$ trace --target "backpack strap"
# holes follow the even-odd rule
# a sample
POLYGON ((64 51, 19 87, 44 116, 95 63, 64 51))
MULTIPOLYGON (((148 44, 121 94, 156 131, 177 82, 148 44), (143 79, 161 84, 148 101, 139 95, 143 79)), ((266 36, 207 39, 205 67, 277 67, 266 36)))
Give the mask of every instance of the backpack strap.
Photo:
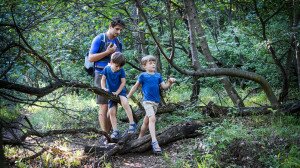
POLYGON ((102 52, 105 47, 105 46, 107 42, 106 34, 105 33, 101 33, 101 35, 100 35, 102 40, 101 40, 98 52, 96 53, 98 53, 102 52))
POLYGON ((116 42, 118 47, 119 47, 120 51, 121 53, 122 51, 122 44, 117 36, 116 42))

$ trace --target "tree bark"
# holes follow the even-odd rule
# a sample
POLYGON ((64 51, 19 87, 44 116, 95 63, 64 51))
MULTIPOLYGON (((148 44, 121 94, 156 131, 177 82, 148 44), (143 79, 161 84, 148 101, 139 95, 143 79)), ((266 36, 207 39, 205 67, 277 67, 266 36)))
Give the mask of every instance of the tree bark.
MULTIPOLYGON (((185 6, 188 17, 189 24, 190 30, 191 32, 191 27, 196 30, 196 32, 199 37, 200 43, 201 48, 204 56, 210 68, 218 68, 217 64, 214 62, 213 57, 209 49, 207 41, 205 37, 205 34, 200 21, 197 16, 196 11, 195 4, 193 0, 187 0, 183 2, 185 2, 185 6)), ((228 95, 231 99, 234 104, 239 107, 244 107, 244 103, 231 83, 229 78, 225 76, 221 78, 221 80, 228 95)), ((192 35, 196 35, 197 34, 190 34, 192 35)))
MULTIPOLYGON (((183 123, 171 126, 168 128, 157 133, 157 139, 160 145, 162 146, 167 144, 181 139, 195 137, 200 135, 202 134, 196 131, 200 128, 204 126, 213 121, 218 121, 216 120, 208 120, 204 121, 192 122, 183 123)), ((120 140, 126 139, 123 143, 121 147, 119 143, 115 146, 119 145, 117 151, 114 151, 115 154, 137 153, 144 152, 150 149, 151 147, 151 136, 147 135, 141 138, 137 139, 136 140, 137 135, 129 135, 131 136, 126 136, 120 140)), ((105 153, 115 149, 117 148, 112 147, 106 147, 86 146, 85 148, 85 152, 94 154, 98 153, 102 154, 103 152, 105 153)))
POLYGON ((295 55, 297 68, 298 86, 299 87, 298 89, 300 90, 300 45, 298 40, 299 38, 299 29, 300 13, 300 9, 299 4, 300 6, 300 1, 298 0, 293 0, 293 18, 292 35, 293 43, 292 45, 295 51, 295 55))
POLYGON ((283 65, 278 58, 276 51, 274 47, 270 42, 270 38, 269 40, 266 33, 267 29, 266 31, 267 22, 273 17, 280 12, 284 4, 281 6, 272 14, 267 18, 265 19, 263 19, 257 7, 257 1, 255 0, 253 0, 255 12, 258 17, 261 24, 262 30, 262 36, 267 45, 267 48, 271 55, 274 62, 279 69, 281 73, 282 79, 282 86, 281 91, 279 97, 279 101, 281 102, 285 99, 288 94, 289 86, 288 75, 283 65))
POLYGON ((3 144, 3 140, 2 127, 2 123, 0 123, 0 167, 5 168, 3 167, 7 167, 7 165, 4 153, 3 144))
POLYGON ((191 103, 197 102, 199 98, 200 88, 200 84, 199 77, 193 77, 192 80, 193 81, 192 84, 192 93, 190 99, 191 103))

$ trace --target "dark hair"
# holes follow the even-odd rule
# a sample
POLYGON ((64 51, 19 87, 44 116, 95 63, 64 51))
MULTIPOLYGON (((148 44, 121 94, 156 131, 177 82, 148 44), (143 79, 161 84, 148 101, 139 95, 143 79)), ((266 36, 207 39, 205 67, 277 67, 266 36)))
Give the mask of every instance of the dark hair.
POLYGON ((141 60, 142 65, 146 65, 147 62, 152 61, 156 62, 156 57, 155 57, 152 55, 146 55, 148 56, 144 56, 141 60))
POLYGON ((110 24, 111 27, 114 27, 118 25, 124 28, 125 28, 125 23, 122 19, 118 18, 113 18, 110 24))
POLYGON ((111 62, 117 64, 122 67, 123 66, 124 66, 126 62, 125 58, 121 52, 116 52, 112 54, 111 57, 111 62))

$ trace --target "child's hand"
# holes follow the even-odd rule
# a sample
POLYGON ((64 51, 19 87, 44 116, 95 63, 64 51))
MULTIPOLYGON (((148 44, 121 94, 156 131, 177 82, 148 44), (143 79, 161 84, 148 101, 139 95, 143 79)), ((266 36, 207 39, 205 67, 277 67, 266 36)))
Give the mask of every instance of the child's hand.
POLYGON ((170 78, 169 77, 168 82, 171 84, 176 82, 176 79, 174 78, 170 78))
POLYGON ((118 96, 119 94, 120 93, 114 92, 112 92, 113 95, 118 96))
POLYGON ((103 88, 103 90, 105 90, 106 92, 110 91, 106 88, 103 88))

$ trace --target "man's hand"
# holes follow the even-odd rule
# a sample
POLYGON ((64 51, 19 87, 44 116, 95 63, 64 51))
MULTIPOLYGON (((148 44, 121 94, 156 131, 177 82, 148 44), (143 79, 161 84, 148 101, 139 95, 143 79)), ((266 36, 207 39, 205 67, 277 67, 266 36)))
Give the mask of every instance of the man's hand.
POLYGON ((114 44, 112 43, 107 47, 106 51, 110 53, 111 54, 115 52, 117 48, 118 47, 114 44))

